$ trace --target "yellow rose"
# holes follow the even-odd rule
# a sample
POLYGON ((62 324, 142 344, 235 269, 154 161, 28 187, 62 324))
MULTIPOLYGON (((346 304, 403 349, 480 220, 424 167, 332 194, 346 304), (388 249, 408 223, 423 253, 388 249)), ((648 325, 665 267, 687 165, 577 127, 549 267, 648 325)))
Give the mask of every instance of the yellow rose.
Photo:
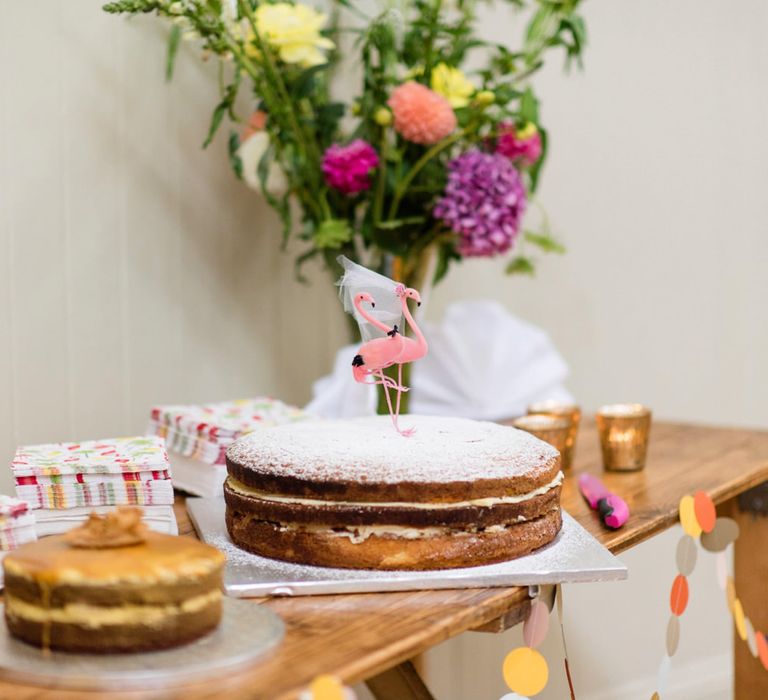
POLYGON ((327 17, 306 5, 299 4, 277 3, 277 4, 260 4, 255 13, 256 25, 261 36, 269 45, 276 49, 281 60, 287 63, 293 63, 308 67, 325 63, 327 59, 321 49, 329 50, 335 47, 334 42, 320 35, 320 31, 326 22, 327 17))
POLYGON ((469 98, 475 91, 475 87, 460 69, 451 67, 444 63, 440 63, 433 68, 431 75, 431 86, 433 90, 447 99, 453 108, 459 108, 467 106, 469 102, 469 98))

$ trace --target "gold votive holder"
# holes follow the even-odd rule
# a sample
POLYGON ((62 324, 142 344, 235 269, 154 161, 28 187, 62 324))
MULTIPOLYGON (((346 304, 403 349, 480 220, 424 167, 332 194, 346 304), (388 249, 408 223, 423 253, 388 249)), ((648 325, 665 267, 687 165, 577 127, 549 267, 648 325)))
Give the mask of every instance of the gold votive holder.
POLYGON ((517 417, 512 423, 513 427, 523 430, 548 443, 557 449, 561 455, 561 464, 563 454, 567 447, 571 424, 569 420, 556 416, 540 414, 517 417))
POLYGON ((562 460, 562 467, 565 471, 572 467, 575 450, 575 446, 581 418, 581 410, 579 406, 573 403, 562 402, 553 400, 548 400, 535 403, 528 406, 528 415, 547 415, 567 420, 569 424, 569 429, 565 447, 561 450, 562 460))
POLYGON ((645 465, 651 424, 651 410, 640 404, 614 404, 601 407, 597 413, 596 418, 603 458, 604 469, 611 471, 634 471, 642 469, 645 465))

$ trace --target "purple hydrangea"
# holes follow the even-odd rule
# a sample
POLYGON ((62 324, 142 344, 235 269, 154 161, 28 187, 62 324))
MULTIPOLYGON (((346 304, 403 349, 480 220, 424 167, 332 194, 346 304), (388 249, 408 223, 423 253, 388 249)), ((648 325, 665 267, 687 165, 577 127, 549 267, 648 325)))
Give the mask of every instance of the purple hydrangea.
POLYGON ((337 189, 345 194, 351 195, 370 188, 370 172, 379 165, 379 158, 375 149, 368 143, 361 139, 357 139, 345 146, 335 144, 329 147, 323 155, 321 167, 327 184, 331 187, 337 189))
POLYGON ((444 195, 437 203, 433 211, 435 217, 442 220, 448 228, 460 235, 458 251, 463 256, 490 256, 507 251, 512 245, 519 231, 527 201, 524 187, 520 175, 508 158, 499 154, 486 153, 473 149, 452 160, 448 165, 449 173, 444 195))

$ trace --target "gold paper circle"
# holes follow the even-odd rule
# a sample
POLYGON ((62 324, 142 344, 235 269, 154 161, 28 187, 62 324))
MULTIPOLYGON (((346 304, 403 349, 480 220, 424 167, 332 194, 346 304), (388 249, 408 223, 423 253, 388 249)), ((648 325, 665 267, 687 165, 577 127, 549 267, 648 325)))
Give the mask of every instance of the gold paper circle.
POLYGON ((345 700, 344 687, 340 680, 334 676, 328 675, 320 675, 313 680, 310 686, 311 696, 312 700, 345 700))
POLYGON ((728 608, 732 616, 734 613, 734 604, 736 600, 735 586, 733 578, 729 575, 726 580, 726 593, 728 608))
POLYGON ((725 517, 721 517, 716 520, 715 526, 712 531, 708 533, 703 533, 700 540, 703 548, 714 553, 720 552, 726 549, 726 547, 737 539, 739 535, 739 527, 735 520, 725 517))
POLYGON ((679 573, 685 576, 689 576, 695 568, 697 557, 696 540, 689 535, 684 535, 678 542, 676 553, 676 562, 679 573))
POLYGON ((536 695, 546 686, 548 679, 548 667, 545 659, 539 652, 528 647, 519 647, 509 653, 503 663, 503 677, 508 686, 513 692, 526 696, 536 695))
POLYGON ((678 647, 680 635, 680 630, 679 617, 672 615, 669 620, 666 635, 666 646, 667 654, 670 658, 676 653, 678 647))
POLYGON ((737 632, 741 640, 745 641, 747 636, 744 613, 742 604, 740 600, 736 597, 733 607, 733 614, 737 632))
POLYGON ((691 495, 686 495, 681 498, 679 506, 679 518, 684 531, 693 538, 698 538, 702 531, 695 514, 694 499, 691 495))

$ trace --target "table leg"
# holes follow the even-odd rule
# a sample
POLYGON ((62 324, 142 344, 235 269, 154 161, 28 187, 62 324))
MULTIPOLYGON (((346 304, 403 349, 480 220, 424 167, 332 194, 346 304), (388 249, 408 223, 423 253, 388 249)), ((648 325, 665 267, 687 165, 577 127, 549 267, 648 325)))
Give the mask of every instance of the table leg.
POLYGON ((423 682, 410 661, 406 661, 378 675, 366 680, 366 684, 373 695, 378 700, 434 700, 433 696, 423 682))
MULTIPOLYGON (((768 482, 740 495, 732 510, 732 515, 739 525, 740 533, 734 548, 734 567, 736 591, 755 630, 768 634, 768 551, 768 482)), ((734 631, 734 700, 753 700, 757 698, 768 698, 768 670, 763 667, 760 660, 753 657, 746 643, 734 631)))

